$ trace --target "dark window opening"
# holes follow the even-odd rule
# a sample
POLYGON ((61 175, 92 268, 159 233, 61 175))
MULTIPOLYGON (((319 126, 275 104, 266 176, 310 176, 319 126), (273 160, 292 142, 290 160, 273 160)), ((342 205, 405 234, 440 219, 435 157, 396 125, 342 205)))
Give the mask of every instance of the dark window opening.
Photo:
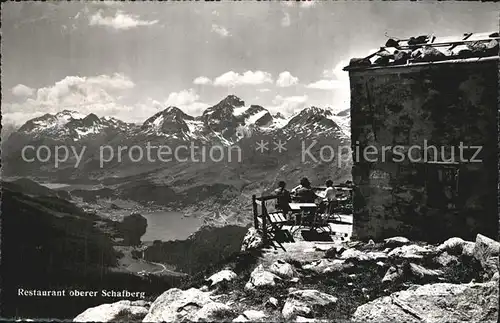
POLYGON ((459 192, 458 188, 459 178, 459 169, 458 165, 434 163, 428 163, 426 169, 426 177, 427 204, 429 208, 444 209, 455 209, 459 207, 459 192))

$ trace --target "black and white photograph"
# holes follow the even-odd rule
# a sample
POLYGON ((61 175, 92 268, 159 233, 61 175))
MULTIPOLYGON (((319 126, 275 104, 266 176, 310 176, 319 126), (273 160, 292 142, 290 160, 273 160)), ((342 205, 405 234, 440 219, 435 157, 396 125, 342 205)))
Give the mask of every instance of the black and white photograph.
POLYGON ((499 305, 499 144, 500 6, 493 2, 443 1, 236 1, 4 1, 1 6, 1 81, 0 318, 11 320, 55 320, 81 322, 497 322, 499 305))

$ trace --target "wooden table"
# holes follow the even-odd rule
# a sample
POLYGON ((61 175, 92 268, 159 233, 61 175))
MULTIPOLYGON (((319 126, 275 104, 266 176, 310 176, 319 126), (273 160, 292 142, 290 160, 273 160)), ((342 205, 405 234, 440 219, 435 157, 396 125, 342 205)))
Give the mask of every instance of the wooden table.
POLYGON ((319 208, 317 207, 319 206, 314 203, 289 203, 289 206, 292 211, 298 211, 313 210, 319 208))

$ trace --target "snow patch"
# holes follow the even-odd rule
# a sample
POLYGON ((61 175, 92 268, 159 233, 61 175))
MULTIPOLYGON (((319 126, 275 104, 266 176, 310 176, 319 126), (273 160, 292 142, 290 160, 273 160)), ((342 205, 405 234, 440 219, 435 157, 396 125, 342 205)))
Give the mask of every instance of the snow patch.
POLYGON ((269 112, 265 110, 263 110, 247 118, 247 120, 246 120, 248 124, 254 124, 256 122, 266 114, 269 112))
POLYGON ((233 113, 234 116, 236 117, 240 116, 246 112, 250 107, 248 106, 241 106, 243 107, 238 107, 234 108, 233 113))
POLYGON ((163 115, 160 115, 159 117, 155 119, 152 123, 155 128, 157 128, 161 127, 162 123, 163 123, 164 119, 163 115))

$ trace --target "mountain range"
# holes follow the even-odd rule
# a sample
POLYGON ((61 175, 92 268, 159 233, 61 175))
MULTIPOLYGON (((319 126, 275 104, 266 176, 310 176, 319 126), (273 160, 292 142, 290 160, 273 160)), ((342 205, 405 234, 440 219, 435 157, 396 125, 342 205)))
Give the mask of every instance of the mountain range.
MULTIPOLYGON (((251 194, 262 194, 274 188, 281 179, 294 185, 304 176, 309 178, 314 185, 322 185, 325 180, 344 181, 350 178, 350 164, 337 165, 337 157, 326 160, 305 159, 300 151, 314 143, 318 143, 309 150, 317 158, 325 145, 333 149, 343 145, 350 145, 349 131, 350 119, 348 111, 335 114, 330 108, 308 107, 287 118, 279 113, 273 114, 262 106, 250 105, 232 94, 225 98, 196 117, 187 114, 177 107, 168 107, 148 118, 141 124, 127 123, 111 117, 99 117, 94 114, 84 115, 74 111, 65 110, 55 114, 47 114, 28 121, 2 142, 3 158, 3 175, 9 177, 29 177, 40 182, 104 184, 110 191, 113 198, 125 199, 148 205, 160 205, 186 212, 216 213, 231 218, 237 223, 247 223, 251 194), (167 145, 173 148, 190 143, 210 147, 226 147, 238 146, 241 151, 241 158, 230 160, 194 159, 152 162, 143 157, 139 162, 126 153, 120 161, 115 157, 104 165, 100 165, 100 147, 137 146, 141 147, 167 145), (22 148, 27 145, 37 146, 46 145, 53 151, 56 146, 66 145, 77 151, 86 150, 81 161, 77 166, 76 157, 72 154, 56 168, 53 162, 23 162, 21 158, 22 148), (259 151, 259 145, 262 141, 268 143, 265 149, 259 151), (286 143, 286 148, 278 150, 277 142, 286 143)), ((98 200, 99 191, 91 191, 92 200, 98 200)), ((89 192, 80 191, 71 194, 83 193, 88 199, 89 192)))
POLYGON ((187 114, 177 107, 170 106, 148 118, 141 124, 134 124, 125 122, 112 117, 99 117, 92 113, 87 115, 82 114, 76 111, 64 110, 55 114, 46 114, 28 121, 14 132, 16 137, 22 136, 32 140, 41 139, 49 139, 53 141, 75 142, 95 139, 99 137, 104 137, 108 139, 113 136, 126 135, 130 138, 137 136, 159 137, 183 140, 197 140, 217 142, 224 144, 232 144, 241 139, 241 133, 247 133, 251 131, 272 132, 280 129, 302 133, 308 132, 318 134, 324 131, 333 131, 339 136, 349 136, 349 117, 348 110, 335 114, 331 109, 312 107, 306 108, 288 118, 279 113, 272 115, 270 111, 258 105, 247 105, 239 98, 233 95, 229 95, 218 103, 206 109, 201 116, 194 117, 187 114))

